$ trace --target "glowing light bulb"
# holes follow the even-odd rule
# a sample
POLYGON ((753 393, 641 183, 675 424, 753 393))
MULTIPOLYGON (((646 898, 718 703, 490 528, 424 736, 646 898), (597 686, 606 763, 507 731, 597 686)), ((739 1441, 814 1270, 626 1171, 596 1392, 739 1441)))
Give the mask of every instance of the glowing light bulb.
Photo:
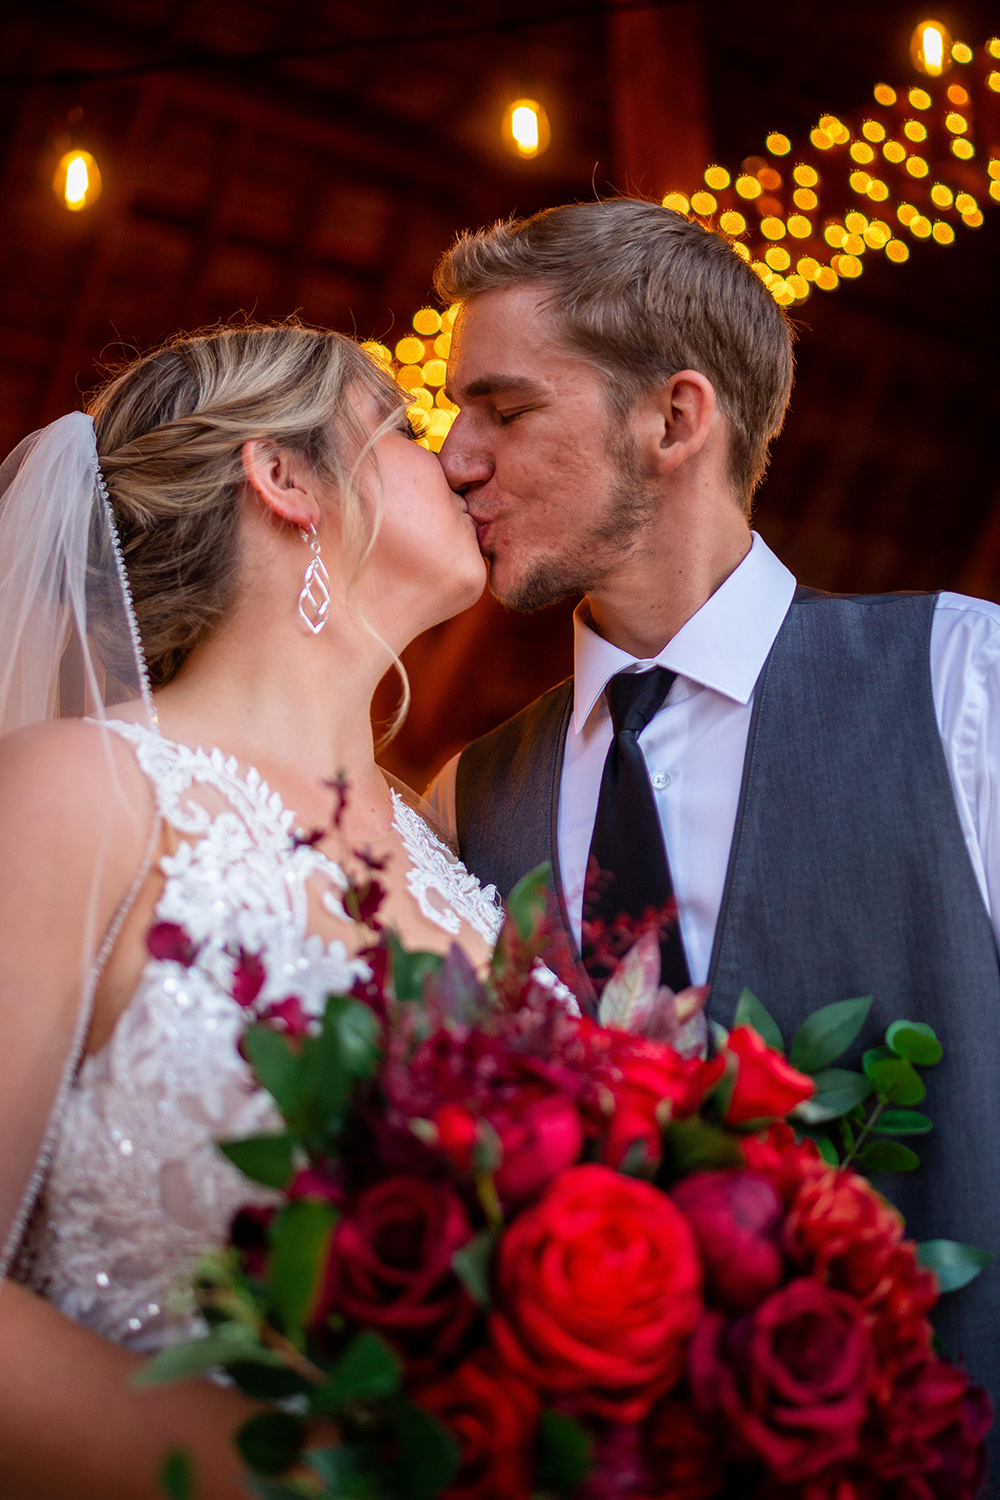
POLYGON ((929 20, 921 22, 915 29, 911 39, 911 59, 917 70, 931 76, 940 76, 952 63, 952 38, 946 27, 938 21, 929 20))
POLYGON ((90 153, 82 150, 71 150, 59 160, 53 180, 53 190, 66 208, 75 212, 92 206, 100 195, 102 184, 101 175, 96 161, 90 153))
POLYGON ((544 152, 550 141, 550 130, 546 113, 538 102, 530 99, 521 99, 512 103, 507 110, 504 126, 504 135, 518 155, 527 160, 544 152))

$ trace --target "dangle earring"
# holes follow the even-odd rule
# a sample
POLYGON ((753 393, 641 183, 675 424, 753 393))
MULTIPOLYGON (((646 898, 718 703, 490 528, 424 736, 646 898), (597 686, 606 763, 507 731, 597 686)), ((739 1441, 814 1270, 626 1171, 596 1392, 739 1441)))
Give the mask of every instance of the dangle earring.
POLYGON ((302 620, 312 634, 318 635, 326 624, 330 610, 329 574, 322 560, 320 547, 314 525, 307 531, 300 528, 301 537, 310 545, 312 555, 305 571, 303 586, 298 599, 298 612, 302 620))

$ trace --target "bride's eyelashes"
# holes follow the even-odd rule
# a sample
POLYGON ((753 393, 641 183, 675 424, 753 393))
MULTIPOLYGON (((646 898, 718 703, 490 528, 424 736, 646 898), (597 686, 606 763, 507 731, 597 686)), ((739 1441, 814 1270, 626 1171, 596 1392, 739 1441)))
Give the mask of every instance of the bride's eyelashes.
POLYGON ((399 429, 404 435, 413 440, 417 441, 426 435, 428 427, 427 416, 417 408, 406 413, 400 422, 399 429))

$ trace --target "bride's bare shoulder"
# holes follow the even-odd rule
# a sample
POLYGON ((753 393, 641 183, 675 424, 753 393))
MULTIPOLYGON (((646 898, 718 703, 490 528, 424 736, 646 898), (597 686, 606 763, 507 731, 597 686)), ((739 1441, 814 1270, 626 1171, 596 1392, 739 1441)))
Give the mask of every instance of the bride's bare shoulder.
POLYGON ((128 842, 148 831, 153 804, 152 794, 129 745, 117 735, 90 721, 65 719, 34 726, 0 737, 0 825, 44 839, 47 833, 58 834, 62 848, 70 839, 106 838, 109 831, 128 842))

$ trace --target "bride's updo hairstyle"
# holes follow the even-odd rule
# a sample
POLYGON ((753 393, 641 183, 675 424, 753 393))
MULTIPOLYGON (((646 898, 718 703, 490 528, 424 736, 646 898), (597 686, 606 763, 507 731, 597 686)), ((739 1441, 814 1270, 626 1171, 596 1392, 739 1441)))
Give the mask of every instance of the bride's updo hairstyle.
POLYGON ((90 400, 98 451, 122 548, 151 686, 154 690, 170 682, 199 641, 220 622, 234 599, 237 585, 240 500, 246 485, 240 450, 249 439, 265 439, 303 456, 315 474, 338 494, 347 577, 355 582, 375 542, 380 506, 363 504, 356 481, 378 438, 396 422, 405 398, 398 386, 352 339, 291 321, 275 325, 248 324, 180 336, 117 372, 90 400), (357 408, 366 403, 376 411, 376 429, 370 435, 357 408))

